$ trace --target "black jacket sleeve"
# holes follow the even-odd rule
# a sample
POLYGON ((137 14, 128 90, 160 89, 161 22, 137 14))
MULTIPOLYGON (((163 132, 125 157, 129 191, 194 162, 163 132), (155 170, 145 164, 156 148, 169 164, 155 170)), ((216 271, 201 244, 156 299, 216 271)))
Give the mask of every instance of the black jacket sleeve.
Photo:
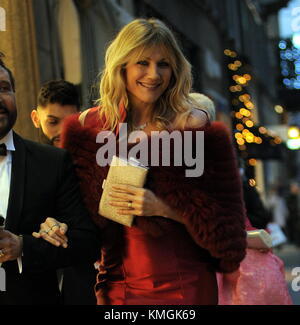
POLYGON ((55 208, 57 212, 57 219, 61 222, 68 224, 67 238, 68 236, 68 248, 57 247, 49 243, 42 239, 37 239, 29 235, 23 235, 23 252, 22 263, 24 272, 42 272, 47 270, 70 266, 87 262, 95 262, 100 255, 100 234, 98 229, 92 222, 82 201, 77 178, 73 167, 71 159, 68 153, 64 151, 61 161, 60 168, 58 168, 57 177, 56 204, 55 208))

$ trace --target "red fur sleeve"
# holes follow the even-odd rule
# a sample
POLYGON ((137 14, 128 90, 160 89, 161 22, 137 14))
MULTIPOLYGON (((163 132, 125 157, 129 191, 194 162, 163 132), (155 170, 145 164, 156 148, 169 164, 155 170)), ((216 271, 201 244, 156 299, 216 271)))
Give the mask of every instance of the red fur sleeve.
POLYGON ((181 177, 179 173, 167 176, 160 182, 162 176, 156 175, 156 183, 161 183, 156 188, 156 194, 162 198, 175 210, 182 215, 187 229, 197 244, 203 248, 207 249, 215 259, 217 271, 226 272, 231 272, 239 268, 239 264, 244 258, 246 251, 245 212, 243 197, 242 186, 237 166, 236 159, 228 132, 223 124, 216 122, 205 129, 205 159, 204 174, 200 177, 193 178, 181 177))
POLYGON ((61 140, 61 146, 69 151, 72 157, 80 184, 81 191, 86 207, 87 207, 94 222, 101 228, 105 227, 110 221, 98 214, 98 207, 102 192, 102 182, 106 177, 108 171, 108 167, 100 168, 96 162, 96 154, 99 146, 96 142, 96 137, 99 131, 95 128, 86 127, 82 127, 78 119, 78 114, 69 117, 65 120, 61 140))

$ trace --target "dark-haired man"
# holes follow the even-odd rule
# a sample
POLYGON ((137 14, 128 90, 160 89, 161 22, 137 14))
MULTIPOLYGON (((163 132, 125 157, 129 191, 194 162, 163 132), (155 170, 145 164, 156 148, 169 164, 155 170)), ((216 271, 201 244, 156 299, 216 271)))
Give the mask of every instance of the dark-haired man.
POLYGON ((79 95, 77 91, 76 86, 69 82, 62 80, 53 80, 44 84, 41 88, 38 95, 38 107, 31 112, 31 117, 35 127, 40 129, 40 142, 57 146, 59 146, 60 137, 63 121, 66 117, 79 111, 79 95))
POLYGON ((6 274, 6 291, 0 293, 0 305, 17 305, 56 304, 60 303, 60 297, 55 269, 87 262, 93 262, 97 259, 100 245, 98 230, 89 219, 88 214, 82 203, 78 184, 70 157, 65 150, 39 144, 23 139, 12 130, 17 116, 17 112, 13 77, 10 71, 4 64, 0 56, 0 199, 0 213, 5 219, 5 229, 0 231, 0 263, 6 274), (38 230, 45 217, 55 217, 68 225, 68 248, 56 247, 42 239, 34 238, 31 233, 38 230))
MULTIPOLYGON (((61 80, 51 80, 42 85, 39 91, 37 100, 38 104, 37 108, 31 112, 31 118, 36 128, 39 128, 39 135, 41 143, 53 145, 59 147, 60 136, 63 124, 65 118, 79 111, 80 104, 79 95, 75 85, 67 81, 61 80)), ((96 299, 93 288, 97 273, 92 263, 86 263, 73 267, 69 267, 59 271, 62 294, 62 303, 68 305, 96 305, 96 299)))

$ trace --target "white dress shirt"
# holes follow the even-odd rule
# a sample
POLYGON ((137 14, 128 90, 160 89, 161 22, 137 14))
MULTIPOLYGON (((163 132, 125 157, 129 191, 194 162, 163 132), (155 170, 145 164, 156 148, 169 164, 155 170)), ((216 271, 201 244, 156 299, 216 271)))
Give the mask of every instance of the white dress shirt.
MULTIPOLYGON (((0 210, 0 214, 6 219, 7 215, 7 211, 10 192, 11 175, 12 161, 12 151, 15 151, 15 148, 13 140, 13 132, 11 129, 8 134, 4 138, 0 139, 0 144, 5 144, 7 149, 7 156, 0 156, 0 210)), ((22 272, 22 262, 20 257, 17 260, 20 274, 22 272)), ((0 263, 0 267, 1 265, 3 263, 0 263)))
POLYGON ((15 149, 13 139, 13 132, 11 129, 9 132, 4 138, 0 139, 0 144, 5 144, 7 149, 7 155, 5 156, 0 156, 0 199, 1 197, 0 204, 0 215, 2 215, 6 220, 7 213, 8 203, 10 191, 11 171, 12 161, 12 156, 11 151, 15 151, 15 149))

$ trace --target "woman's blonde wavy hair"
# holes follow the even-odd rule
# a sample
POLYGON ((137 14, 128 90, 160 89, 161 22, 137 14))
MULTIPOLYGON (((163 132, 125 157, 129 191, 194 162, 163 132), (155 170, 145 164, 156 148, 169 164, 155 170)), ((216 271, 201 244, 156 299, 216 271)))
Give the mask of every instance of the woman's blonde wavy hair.
POLYGON ((124 71, 128 62, 138 61, 145 51, 154 46, 160 46, 165 52, 169 61, 172 71, 172 75, 170 83, 168 87, 158 100, 153 114, 153 118, 160 127, 165 129, 177 117, 187 117, 191 109, 191 102, 189 98, 189 94, 191 90, 192 83, 191 66, 184 56, 173 34, 170 30, 164 23, 157 19, 152 18, 150 19, 137 19, 124 26, 116 37, 110 44, 106 51, 104 71, 101 73, 100 90, 100 98, 97 102, 101 105, 100 115, 105 117, 106 122, 104 128, 112 130, 117 126, 120 120, 119 104, 123 103, 130 117, 130 105, 126 89, 126 85, 124 71))

